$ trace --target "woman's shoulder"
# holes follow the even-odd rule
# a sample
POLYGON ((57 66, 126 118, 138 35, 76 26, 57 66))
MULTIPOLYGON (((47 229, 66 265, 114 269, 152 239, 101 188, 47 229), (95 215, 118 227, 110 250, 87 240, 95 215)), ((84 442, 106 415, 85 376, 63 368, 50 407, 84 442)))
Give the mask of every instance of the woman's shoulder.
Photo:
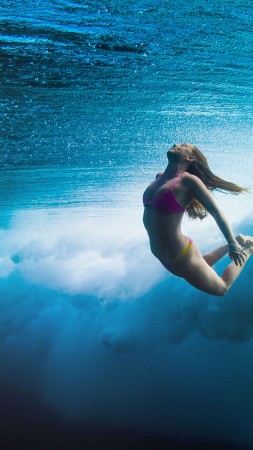
POLYGON ((202 187, 204 187, 205 186, 201 179, 197 176, 189 173, 190 172, 184 172, 182 178, 183 183, 189 188, 202 187))
POLYGON ((182 176, 182 179, 187 182, 194 183, 203 183, 199 177, 190 173, 186 171, 185 171, 182 176))

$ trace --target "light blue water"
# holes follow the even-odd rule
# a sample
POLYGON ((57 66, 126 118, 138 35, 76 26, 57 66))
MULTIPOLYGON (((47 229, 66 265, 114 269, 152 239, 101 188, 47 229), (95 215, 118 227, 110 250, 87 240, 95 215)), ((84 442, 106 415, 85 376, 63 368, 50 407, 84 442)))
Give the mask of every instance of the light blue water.
MULTIPOLYGON (((0 318, 1 392, 8 390, 15 396, 23 395, 70 423, 80 424, 85 428, 143 433, 188 442, 202 440, 218 443, 235 443, 236 448, 252 447, 252 335, 253 329, 252 268, 250 264, 226 298, 218 300, 198 292, 167 273, 150 254, 142 222, 141 193, 158 171, 165 167, 167 147, 174 142, 191 141, 206 154, 213 171, 224 178, 252 188, 253 146, 252 121, 253 110, 252 47, 253 4, 249 1, 230 0, 217 2, 155 1, 56 1, 2 0, 0 7, 1 130, 0 255, 1 314, 0 318)), ((236 197, 216 195, 216 199, 229 218, 235 232, 253 233, 252 212, 252 195, 236 197)), ((210 218, 202 223, 185 221, 184 228, 205 251, 223 242, 221 234, 210 218)), ((18 416, 12 416, 10 405, 6 420, 17 430, 18 416)), ((27 406, 24 424, 25 431, 32 414, 27 406)), ((42 423, 47 415, 41 411, 42 423)), ((217 268, 220 272, 227 260, 217 268)))

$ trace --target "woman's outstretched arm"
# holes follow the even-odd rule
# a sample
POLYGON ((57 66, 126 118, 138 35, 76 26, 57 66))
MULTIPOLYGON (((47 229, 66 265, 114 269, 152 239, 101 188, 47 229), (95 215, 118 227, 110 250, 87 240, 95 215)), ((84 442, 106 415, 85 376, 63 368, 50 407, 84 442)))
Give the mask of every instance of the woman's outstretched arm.
POLYGON ((226 218, 224 213, 220 209, 217 205, 209 191, 201 180, 197 177, 193 175, 189 175, 187 182, 191 193, 193 198, 200 202, 203 206, 212 216, 215 220, 222 233, 227 241, 229 245, 229 255, 231 259, 233 259, 236 265, 240 264, 241 266, 244 261, 244 253, 242 251, 241 247, 237 242, 234 235, 231 227, 226 218))

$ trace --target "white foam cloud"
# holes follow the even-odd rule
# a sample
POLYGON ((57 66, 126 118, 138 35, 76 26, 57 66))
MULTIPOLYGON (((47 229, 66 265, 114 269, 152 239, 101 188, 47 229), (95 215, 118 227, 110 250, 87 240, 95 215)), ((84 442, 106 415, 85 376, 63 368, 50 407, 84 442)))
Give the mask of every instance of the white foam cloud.
POLYGON ((23 227, 23 220, 12 230, 2 233, 2 238, 5 257, 0 263, 0 272, 3 276, 7 276, 15 270, 31 283, 40 285, 70 294, 78 294, 93 295, 105 300, 120 299, 132 299, 148 291, 163 276, 163 272, 158 264, 149 252, 147 239, 141 227, 134 229, 130 224, 118 223, 117 229, 113 219, 108 223, 101 224, 100 218, 71 220, 68 227, 63 222, 70 218, 56 217, 56 221, 50 224, 44 219, 40 225, 39 229, 34 225, 23 227))
MULTIPOLYGON (((13 228, 0 232, 0 243, 2 250, 2 255, 0 259, 0 276, 7 277, 15 272, 19 274, 30 283, 72 295, 92 295, 104 301, 113 300, 132 300, 148 292, 162 280, 171 276, 152 255, 149 249, 148 239, 142 224, 140 216, 136 214, 131 217, 131 212, 123 216, 112 215, 107 217, 86 217, 71 210, 67 210, 53 216, 50 212, 45 212, 38 218, 39 213, 29 211, 19 212, 13 221, 13 228), (36 220, 29 220, 36 216, 36 220)), ((183 230, 186 234, 192 237, 204 252, 221 245, 224 241, 221 233, 213 219, 209 216, 204 222, 184 220, 183 230)), ((244 216, 244 223, 250 221, 248 217, 244 216)))

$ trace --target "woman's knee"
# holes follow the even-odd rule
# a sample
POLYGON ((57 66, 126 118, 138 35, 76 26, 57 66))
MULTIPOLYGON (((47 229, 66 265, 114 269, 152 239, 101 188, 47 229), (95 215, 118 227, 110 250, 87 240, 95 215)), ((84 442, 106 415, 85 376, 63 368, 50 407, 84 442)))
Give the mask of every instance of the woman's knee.
POLYGON ((225 296, 227 293, 229 289, 229 286, 222 280, 223 282, 219 287, 216 295, 219 296, 225 296))
POLYGON ((219 278, 214 281, 213 285, 210 290, 210 293, 216 296, 218 296, 222 297, 226 295, 228 291, 230 286, 229 287, 225 281, 224 281, 222 277, 217 277, 219 278))

